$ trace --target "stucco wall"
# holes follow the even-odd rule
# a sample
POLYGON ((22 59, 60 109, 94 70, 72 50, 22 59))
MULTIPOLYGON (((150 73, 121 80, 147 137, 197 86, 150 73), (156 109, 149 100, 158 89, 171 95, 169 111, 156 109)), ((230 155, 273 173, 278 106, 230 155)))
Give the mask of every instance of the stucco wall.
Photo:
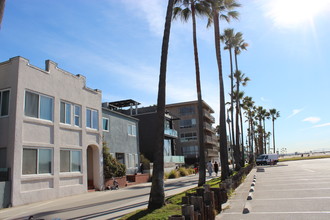
MULTIPOLYGON (((89 145, 94 145, 93 158, 96 160, 93 167, 94 179, 94 183, 95 187, 101 189, 103 184, 101 149, 102 144, 101 141, 101 92, 98 90, 93 90, 86 87, 86 78, 80 75, 74 75, 58 68, 56 63, 50 61, 46 61, 46 70, 30 65, 28 60, 21 57, 15 57, 4 63, 0 63, 0 77, 9 78, 7 82, 12 91, 10 95, 10 117, 14 118, 4 127, 11 126, 11 135, 8 135, 8 157, 12 170, 12 205, 18 205, 86 192, 87 190, 87 155, 86 150, 89 145), (30 175, 22 175, 22 156, 24 147, 34 148, 45 147, 53 150, 52 173, 40 175, 36 174, 30 175), (30 91, 39 94, 49 96, 53 98, 53 121, 49 121, 24 116, 25 91, 30 91), (66 149, 81 150, 82 171, 73 173, 60 173, 60 149, 66 149), (81 127, 77 127, 60 123, 60 101, 64 101, 81 106, 81 127), (99 128, 96 130, 86 128, 86 108, 97 110, 99 115, 98 122, 99 128)), ((0 83, 0 90, 2 86, 0 83)))

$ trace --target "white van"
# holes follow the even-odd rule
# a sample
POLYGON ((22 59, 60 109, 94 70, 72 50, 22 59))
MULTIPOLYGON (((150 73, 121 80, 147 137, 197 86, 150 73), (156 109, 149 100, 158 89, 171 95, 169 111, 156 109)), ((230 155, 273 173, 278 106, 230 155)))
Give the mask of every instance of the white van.
POLYGON ((259 165, 268 165, 273 164, 273 165, 277 164, 278 160, 278 154, 263 154, 259 155, 256 159, 256 164, 259 165))

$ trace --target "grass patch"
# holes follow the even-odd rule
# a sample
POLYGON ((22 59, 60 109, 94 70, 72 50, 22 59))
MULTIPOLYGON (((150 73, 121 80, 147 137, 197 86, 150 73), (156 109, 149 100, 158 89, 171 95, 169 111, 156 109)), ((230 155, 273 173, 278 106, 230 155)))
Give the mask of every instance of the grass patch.
POLYGON ((330 158, 330 155, 320 155, 316 156, 308 156, 310 157, 306 156, 302 157, 297 156, 299 157, 284 158, 280 158, 279 161, 279 162, 290 161, 302 160, 317 159, 330 158))
POLYGON ((137 211, 124 216, 121 220, 134 220, 138 219, 145 220, 152 220, 156 219, 163 220, 167 220, 169 216, 174 215, 180 215, 181 213, 181 207, 180 205, 168 204, 167 205, 161 208, 156 210, 150 211, 146 209, 137 211))

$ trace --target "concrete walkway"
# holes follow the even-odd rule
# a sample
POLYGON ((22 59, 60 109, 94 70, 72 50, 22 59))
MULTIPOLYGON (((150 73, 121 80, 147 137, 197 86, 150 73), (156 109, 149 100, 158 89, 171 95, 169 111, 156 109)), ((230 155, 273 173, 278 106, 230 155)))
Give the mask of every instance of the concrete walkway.
POLYGON ((259 166, 253 169, 244 182, 236 190, 232 198, 222 207, 226 209, 216 217, 216 219, 227 220, 237 220, 241 219, 254 220, 264 219, 271 220, 326 220, 330 219, 330 159, 315 159, 311 160, 281 162, 274 166, 259 166), (251 186, 253 182, 255 176, 255 186, 251 186), (248 200, 249 195, 251 200, 248 200))

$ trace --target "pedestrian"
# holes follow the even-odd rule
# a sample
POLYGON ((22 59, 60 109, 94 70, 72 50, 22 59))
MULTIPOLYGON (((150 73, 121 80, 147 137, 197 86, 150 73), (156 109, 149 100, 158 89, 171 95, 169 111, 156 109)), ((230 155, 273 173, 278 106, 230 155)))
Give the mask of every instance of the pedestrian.
POLYGON ((140 163, 140 171, 142 175, 144 171, 144 167, 143 163, 140 163))
POLYGON ((216 177, 217 175, 219 170, 219 166, 217 162, 218 161, 215 161, 214 166, 214 172, 216 173, 216 177))
POLYGON ((210 160, 207 164, 207 169, 209 173, 209 176, 213 176, 212 175, 213 169, 212 171, 213 166, 210 160))

